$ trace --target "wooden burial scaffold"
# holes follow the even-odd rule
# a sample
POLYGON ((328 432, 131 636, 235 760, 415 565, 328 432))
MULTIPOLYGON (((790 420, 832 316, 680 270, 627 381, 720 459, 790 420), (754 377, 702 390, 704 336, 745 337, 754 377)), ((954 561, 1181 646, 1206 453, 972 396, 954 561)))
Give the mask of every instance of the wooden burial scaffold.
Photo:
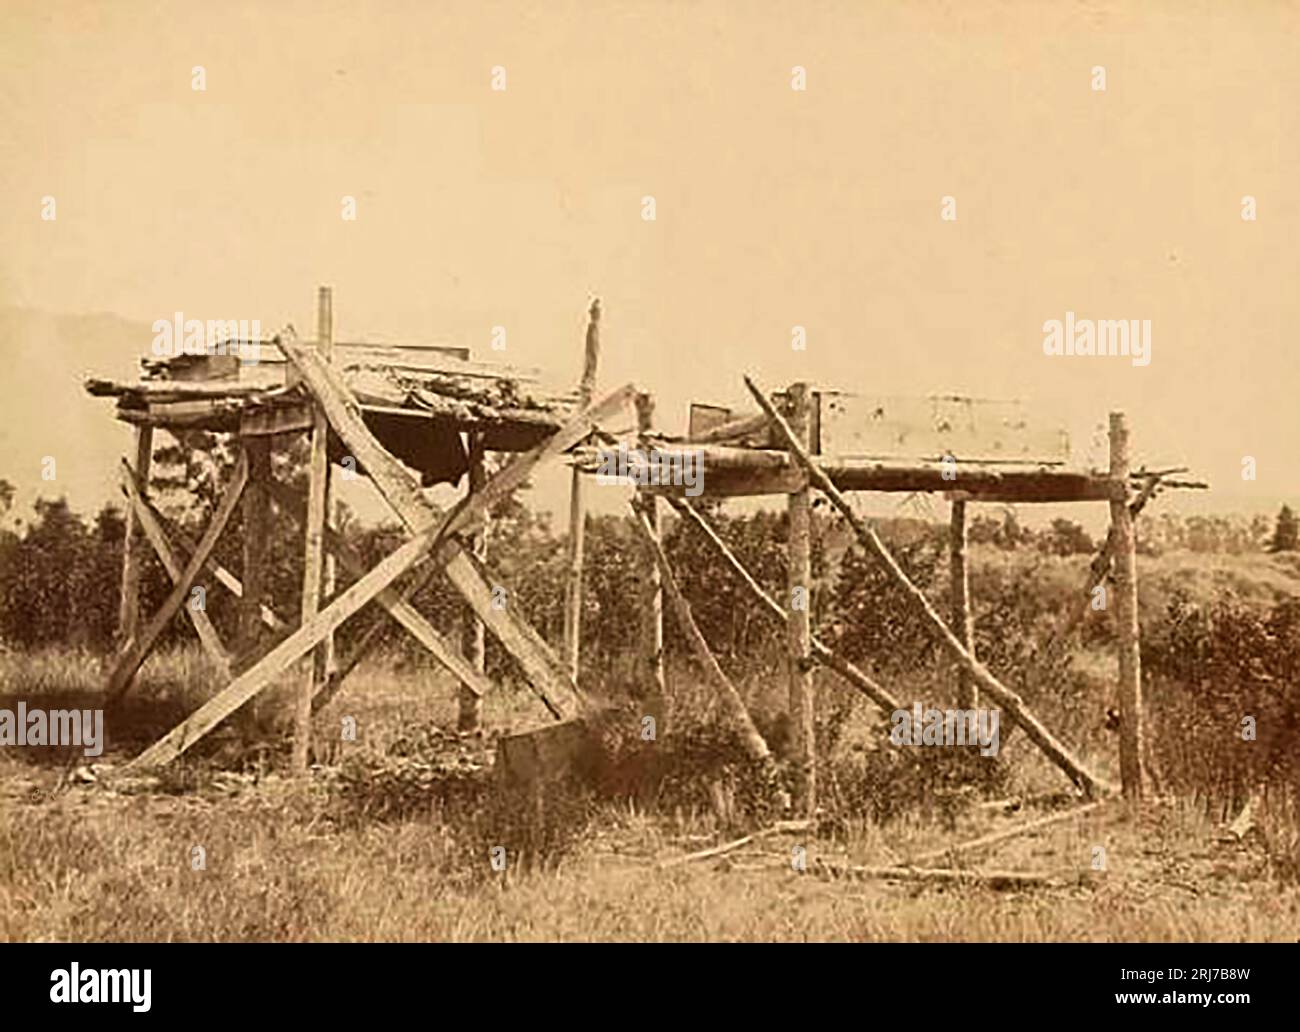
MULTIPOLYGON (((483 670, 483 629, 497 637, 557 722, 589 714, 593 702, 578 686, 585 508, 581 477, 596 471, 603 445, 618 441, 605 428, 617 414, 636 409, 637 447, 691 452, 707 498, 786 494, 788 510, 787 606, 765 591, 691 502, 681 483, 639 484, 633 517, 649 556, 640 663, 650 699, 665 697, 663 612, 670 610, 750 756, 771 764, 771 752, 701 633, 661 546, 661 501, 701 533, 749 596, 785 625, 794 806, 805 817, 816 812, 813 670, 822 663, 888 714, 902 707, 896 694, 835 652, 812 632, 812 492, 823 493, 903 593, 955 665, 958 706, 969 710, 986 697, 1089 797, 1111 790, 976 657, 966 555, 968 503, 1105 501, 1110 507, 1110 534, 1090 570, 1089 591, 1111 575, 1118 644, 1121 782, 1126 797, 1142 797, 1142 713, 1133 519, 1160 486, 1204 486, 1171 482, 1174 470, 1133 470, 1126 417, 1112 413, 1108 470, 1068 469, 1063 435, 1030 427, 1017 406, 962 398, 868 399, 798 383, 771 398, 747 378, 756 413, 695 405, 686 435, 673 438, 654 429, 654 399, 628 385, 596 398, 600 307, 591 305, 581 381, 575 392, 548 395, 529 372, 473 362, 463 349, 335 342, 331 291, 318 292, 316 340, 298 342, 290 332, 256 344, 261 355, 255 367, 224 356, 145 364, 149 377, 131 383, 89 380, 90 393, 117 398, 118 417, 136 426, 136 462, 123 464, 123 491, 128 501, 119 651, 108 681, 111 699, 125 693, 167 624, 183 607, 226 686, 132 762, 137 769, 168 763, 301 663, 294 703, 293 769, 308 765, 312 714, 328 701, 378 638, 373 627, 336 663, 332 632, 372 602, 413 635, 458 681, 461 730, 477 727, 480 698, 494 687, 483 670), (489 509, 519 489, 538 465, 567 456, 573 467, 563 643, 558 655, 513 607, 494 607, 485 546, 489 509), (170 526, 148 496, 153 431, 202 428, 236 435, 240 445, 233 473, 204 533, 195 542, 170 526), (912 583, 869 523, 857 515, 844 495, 853 491, 943 492, 951 502, 949 618, 912 583), (331 468, 341 460, 368 477, 404 528, 406 542, 369 569, 331 524, 331 468), (296 520, 304 532, 303 593, 298 619, 292 622, 268 604, 265 549, 273 510, 296 520), (458 643, 438 632, 409 600, 441 569, 473 614, 458 643), (183 604, 202 574, 240 596, 240 649, 228 650, 203 610, 183 604), (271 476, 271 453, 286 435, 309 434, 309 481, 305 500, 271 476), (147 540, 174 584, 160 609, 142 626, 138 609, 139 569, 147 540), (214 560, 213 547, 241 501, 244 525, 242 579, 214 560), (459 505, 440 516, 421 488, 464 478, 470 487, 459 505), (487 475, 488 452, 515 453, 497 472, 487 475), (334 585, 334 562, 353 580, 342 592, 334 585), (403 592, 393 583, 415 569, 403 592)), ((1081 616, 1087 599, 1052 635, 1056 648, 1081 616)))

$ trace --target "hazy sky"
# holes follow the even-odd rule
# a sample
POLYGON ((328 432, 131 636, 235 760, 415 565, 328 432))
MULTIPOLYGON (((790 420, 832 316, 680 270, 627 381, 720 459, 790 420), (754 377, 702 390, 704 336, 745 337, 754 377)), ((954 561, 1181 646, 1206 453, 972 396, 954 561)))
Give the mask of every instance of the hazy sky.
MULTIPOLYGON (((146 326, 158 317, 247 318, 309 331, 316 284, 333 285, 338 336, 453 341, 572 382, 578 375, 586 307, 593 293, 606 305, 602 385, 632 380, 657 394, 662 424, 682 428, 688 400, 743 402, 742 371, 773 387, 798 379, 894 396, 948 392, 1027 399, 1071 426, 1080 457, 1096 458, 1087 437, 1113 407, 1129 410, 1139 459, 1188 462, 1223 494, 1299 494, 1296 326, 1300 319, 1300 10, 1295 3, 535 3, 70 3, 5 0, 0 20, 0 305, 62 313, 111 312, 146 326), (1043 356, 1043 323, 1070 310, 1086 319, 1151 319, 1153 360, 1143 369, 1122 358, 1043 356), (504 357, 487 348, 494 324, 509 330, 504 357), (1242 483, 1242 456, 1258 459, 1258 481, 1242 483), (807 351, 791 349, 791 326, 807 326, 807 351), (1256 197, 1258 219, 1241 219, 1243 195, 1256 197), (957 221, 940 219, 942 197, 955 197, 957 221), (357 198, 357 221, 341 218, 343 196, 357 198), (807 90, 791 89, 792 67, 806 68, 807 90), (44 196, 56 198, 57 220, 41 220, 44 196), (493 66, 505 68, 506 90, 492 90, 493 66), (642 219, 643 196, 655 197, 656 220, 642 219), (207 90, 192 90, 193 67, 203 66, 207 90), (1091 88, 1096 65, 1105 66, 1106 90, 1091 88)), ((97 405, 107 433, 111 409, 59 384, 44 424, 7 428, 12 438, 58 436, 63 406, 97 405)), ((94 340, 52 360, 62 367, 98 365, 94 340)), ((9 378, 5 393, 32 389, 9 378)))

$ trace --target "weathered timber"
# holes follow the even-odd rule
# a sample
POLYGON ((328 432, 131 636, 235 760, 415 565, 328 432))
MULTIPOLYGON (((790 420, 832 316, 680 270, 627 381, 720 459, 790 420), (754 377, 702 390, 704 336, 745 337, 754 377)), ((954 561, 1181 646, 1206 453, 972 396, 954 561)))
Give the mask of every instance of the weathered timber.
MULTIPOLYGON (((802 487, 788 496, 787 593, 792 601, 787 614, 787 647, 786 651, 788 708, 791 730, 791 753, 794 785, 793 800, 796 812, 808 818, 815 810, 816 792, 815 778, 814 685, 811 657, 811 490, 805 475, 802 487)), ((787 391, 790 430, 803 446, 808 447, 811 430, 812 399, 808 383, 795 383, 787 391)))
MULTIPOLYGON (((142 556, 142 532, 138 525, 133 507, 126 514, 118 630, 118 645, 124 648, 136 635, 138 630, 140 567, 142 556)), ((153 428, 145 426, 135 428, 136 453, 134 468, 141 498, 147 496, 153 449, 153 428)))
POLYGON ((930 882, 985 885, 995 889, 1008 889, 1045 886, 1057 884, 1050 876, 1032 872, 998 870, 994 871, 979 871, 960 869, 863 866, 816 860, 810 870, 826 877, 853 880, 889 880, 913 882, 930 882))
MULTIPOLYGON (((385 588, 377 594, 375 601, 453 674, 460 679, 464 688, 477 698, 487 693, 493 686, 483 673, 465 659, 457 648, 431 625, 428 620, 393 588, 385 588)), ((325 548, 339 561, 350 576, 359 577, 365 573, 365 565, 360 555, 332 528, 326 527, 325 548)), ((277 506, 300 525, 305 523, 305 507, 289 488, 277 482, 271 482, 271 493, 277 506)), ((314 709, 319 710, 329 698, 322 699, 324 688, 318 690, 314 709)))
POLYGON ((960 854, 986 848, 1058 823, 1075 820, 1095 811, 1106 801, 1097 801, 1023 823, 1012 828, 985 835, 978 838, 921 854, 911 858, 899 866, 916 867, 937 860, 955 858, 960 854))
MULTIPOLYGON (((329 425, 322 407, 318 403, 313 406, 313 421, 308 462, 308 499, 303 527, 304 553, 300 625, 307 625, 319 610, 324 572, 324 538, 327 520, 330 467, 328 456, 329 425)), ((306 772, 309 755, 312 717, 312 701, 323 678, 319 676, 323 670, 329 646, 323 639, 304 665, 294 705, 294 734, 290 768, 299 775, 306 772)), ((332 294, 329 287, 321 286, 318 291, 317 316, 317 356, 327 367, 331 357, 333 333, 332 294)))
MULTIPOLYGON (((663 591, 662 582, 657 563, 650 563, 644 579, 645 596, 642 610, 640 653, 641 673, 646 683, 646 699, 648 712, 655 719, 659 735, 666 729, 667 689, 664 658, 663 591)), ((643 440, 654 428, 654 399, 651 394, 643 392, 637 395, 635 404, 639 437, 643 440)), ((655 536, 661 536, 661 518, 658 500, 655 496, 638 491, 636 497, 637 508, 644 514, 655 536)))
MULTIPOLYGON (((579 669, 583 571, 586 517, 583 476, 575 468, 571 474, 569 509, 569 529, 563 622, 563 657, 570 676, 576 681, 579 669)), ((600 351, 600 302, 597 298, 591 304, 586 335, 583 372, 578 390, 580 406, 586 408, 594 392, 600 351)))
MULTIPOLYGON (((974 625, 970 602, 970 590, 967 560, 967 547, 966 500, 954 499, 951 504, 949 543, 951 616, 954 631, 970 654, 975 657, 974 625)), ((968 711, 978 706, 978 691, 967 673, 958 666, 957 673, 957 707, 968 711)))
MULTIPOLYGON (((1143 720, 1137 590, 1136 549, 1133 517, 1127 497, 1111 501, 1111 551, 1114 569, 1113 598, 1119 669, 1120 749, 1121 778, 1124 795, 1134 801, 1142 798, 1143 720)), ((1115 412, 1110 414, 1110 475, 1118 482, 1127 484, 1130 462, 1128 422, 1122 413, 1115 412)))

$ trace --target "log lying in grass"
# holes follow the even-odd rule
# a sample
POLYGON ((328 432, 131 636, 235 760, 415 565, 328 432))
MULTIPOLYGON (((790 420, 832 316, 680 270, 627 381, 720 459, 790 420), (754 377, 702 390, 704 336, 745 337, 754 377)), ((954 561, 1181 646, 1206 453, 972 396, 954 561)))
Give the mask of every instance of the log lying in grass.
POLYGON ((907 866, 914 866, 943 858, 951 858, 959 854, 991 846, 1054 824, 1079 818, 1102 807, 1104 801, 1098 801, 1065 812, 1053 814, 1027 822, 1016 827, 989 834, 966 842, 935 850, 914 857, 907 862, 907 866))
POLYGON ((779 834, 807 831, 813 827, 813 821, 809 819, 781 821, 768 828, 757 831, 727 843, 663 861, 659 865, 660 869, 673 867, 693 861, 707 859, 733 851, 757 840, 779 834))
POLYGON ((1051 886, 1058 883, 1049 876, 1032 872, 1008 871, 974 871, 958 869, 862 866, 834 863, 817 859, 810 868, 811 872, 827 877, 854 880, 887 880, 968 884, 978 884, 997 889, 1009 889, 1032 886, 1037 887, 1051 886))

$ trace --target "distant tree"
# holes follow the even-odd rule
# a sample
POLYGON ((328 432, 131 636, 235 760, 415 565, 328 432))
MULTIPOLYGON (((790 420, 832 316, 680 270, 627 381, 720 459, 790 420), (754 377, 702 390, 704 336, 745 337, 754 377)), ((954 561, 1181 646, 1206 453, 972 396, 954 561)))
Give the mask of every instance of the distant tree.
POLYGON ((1064 556, 1075 554, 1091 554, 1097 549, 1092 539, 1081 525, 1065 518, 1057 518, 1052 521, 1050 528, 1040 534, 1038 538, 1039 550, 1053 555, 1064 556))
POLYGON ((1269 552, 1293 551, 1300 550, 1300 522, 1289 506, 1284 504, 1279 512, 1276 522, 1272 539, 1269 544, 1269 552))

